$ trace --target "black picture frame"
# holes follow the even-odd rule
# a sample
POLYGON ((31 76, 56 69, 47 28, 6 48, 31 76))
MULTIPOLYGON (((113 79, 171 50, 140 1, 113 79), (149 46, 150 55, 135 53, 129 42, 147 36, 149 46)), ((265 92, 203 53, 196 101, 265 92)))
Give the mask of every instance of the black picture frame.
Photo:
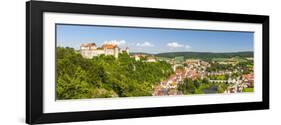
POLYGON ((110 119, 133 118, 142 117, 163 116, 172 115, 195 114, 203 113, 224 112, 250 110, 269 109, 269 16, 261 15, 234 14, 210 12, 188 11, 179 10, 157 9, 148 8, 126 7, 116 6, 94 5, 86 4, 68 3, 56 2, 28 1, 26 4, 26 123, 31 124, 67 122, 110 119), (262 68, 263 72, 262 75, 262 102, 244 102, 240 103, 218 104, 183 106, 164 107, 150 108, 130 109, 114 110, 94 111, 68 112, 64 113, 43 113, 43 72, 44 74, 43 65, 43 12, 55 12, 66 13, 87 14, 110 15, 120 16, 141 17, 173 19, 186 19, 210 21, 237 22, 262 24, 262 59, 263 57, 262 68))

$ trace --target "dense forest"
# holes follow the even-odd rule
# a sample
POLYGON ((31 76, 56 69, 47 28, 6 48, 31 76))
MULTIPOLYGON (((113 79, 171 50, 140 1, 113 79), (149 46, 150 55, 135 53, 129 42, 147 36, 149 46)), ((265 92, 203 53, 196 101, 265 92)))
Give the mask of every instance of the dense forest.
POLYGON ((165 79, 173 73, 173 70, 171 69, 171 65, 163 61, 153 62, 155 63, 150 63, 142 61, 137 61, 133 58, 130 57, 127 53, 119 54, 119 58, 117 59, 112 56, 105 56, 103 55, 89 59, 82 58, 80 54, 72 48, 57 47, 56 56, 56 99, 71 99, 94 98, 119 97, 142 96, 151 96, 153 92, 153 86, 161 81, 165 79))
POLYGON ((164 57, 173 58, 179 56, 183 56, 185 59, 190 58, 208 59, 215 58, 223 58, 240 57, 253 57, 253 52, 248 51, 246 52, 238 52, 224 53, 220 53, 204 52, 177 52, 161 53, 157 54, 154 56, 160 57, 164 57))

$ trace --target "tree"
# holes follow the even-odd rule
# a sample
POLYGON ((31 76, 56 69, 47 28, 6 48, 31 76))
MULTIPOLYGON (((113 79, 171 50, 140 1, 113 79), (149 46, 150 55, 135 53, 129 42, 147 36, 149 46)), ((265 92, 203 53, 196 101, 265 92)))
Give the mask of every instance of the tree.
POLYGON ((196 88, 192 80, 192 79, 187 78, 187 79, 184 80, 183 84, 181 84, 178 86, 178 90, 184 93, 185 94, 194 94, 196 89, 196 88))
POLYGON ((202 80, 196 79, 194 81, 195 88, 196 86, 197 90, 200 86, 202 82, 200 81, 202 80))
POLYGON ((206 78, 203 78, 202 83, 208 84, 209 82, 210 81, 206 78))
POLYGON ((107 56, 103 55, 97 56, 90 59, 83 58, 81 55, 72 48, 57 47, 57 53, 56 66, 57 74, 56 95, 58 99, 66 99, 89 98, 95 98, 102 97, 100 98, 111 97, 119 97, 142 96, 151 96, 153 92, 153 86, 163 80, 168 78, 173 72, 170 64, 164 61, 159 61, 152 63, 141 61, 135 61, 135 59, 130 57, 127 53, 121 53, 118 58, 108 55, 107 56))
POLYGON ((91 90, 90 90, 92 86, 85 81, 85 77, 82 76, 85 76, 85 71, 82 70, 81 67, 77 67, 76 71, 73 76, 69 76, 68 74, 64 74, 58 78, 56 86, 57 98, 60 99, 74 99, 87 98, 91 97, 91 90))

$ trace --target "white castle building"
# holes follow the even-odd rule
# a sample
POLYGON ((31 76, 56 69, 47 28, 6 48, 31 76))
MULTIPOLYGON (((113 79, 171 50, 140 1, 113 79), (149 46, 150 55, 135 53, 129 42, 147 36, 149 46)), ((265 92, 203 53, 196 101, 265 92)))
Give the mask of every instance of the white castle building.
POLYGON ((97 47, 95 43, 85 43, 80 45, 80 55, 81 53, 82 57, 87 58, 93 58, 94 56, 98 56, 103 54, 106 55, 112 55, 116 58, 118 58, 119 53, 127 52, 129 55, 129 51, 128 47, 123 50, 122 50, 115 44, 109 44, 111 43, 104 44, 100 47, 97 47))

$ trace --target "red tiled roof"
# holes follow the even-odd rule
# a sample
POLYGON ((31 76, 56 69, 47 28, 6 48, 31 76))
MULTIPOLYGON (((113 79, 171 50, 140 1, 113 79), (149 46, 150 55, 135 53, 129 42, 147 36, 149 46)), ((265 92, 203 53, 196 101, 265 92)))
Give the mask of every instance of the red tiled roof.
POLYGON ((113 49, 117 47, 117 45, 109 44, 104 44, 102 47, 102 48, 113 49))
POLYGON ((254 74, 244 74, 246 75, 241 76, 248 80, 253 80, 254 78, 254 74))
POLYGON ((96 44, 94 43, 84 43, 82 44, 81 45, 81 46, 86 47, 96 46, 96 44))

